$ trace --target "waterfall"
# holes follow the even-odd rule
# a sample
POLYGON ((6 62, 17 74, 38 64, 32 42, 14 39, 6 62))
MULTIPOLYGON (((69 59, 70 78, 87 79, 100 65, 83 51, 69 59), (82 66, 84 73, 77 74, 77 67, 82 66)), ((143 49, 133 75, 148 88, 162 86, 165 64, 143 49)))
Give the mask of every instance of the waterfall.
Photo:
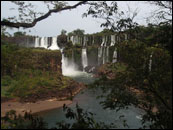
POLYGON ((87 38, 88 37, 84 36, 83 46, 86 46, 87 44, 87 38))
POLYGON ((93 35, 92 44, 93 46, 94 44, 95 40, 94 42, 94 37, 93 35))
POLYGON ((106 47, 108 42, 108 36, 105 36, 105 42, 104 46, 106 47))
POLYGON ((106 62, 109 62, 109 45, 106 50, 106 62))
POLYGON ((41 45, 41 38, 39 38, 39 48, 41 45))
POLYGON ((82 51, 82 60, 83 72, 85 68, 85 67, 89 66, 88 65, 87 55, 86 48, 83 48, 82 51))
POLYGON ((101 60, 102 56, 102 49, 103 47, 102 46, 98 48, 98 65, 101 65, 102 60, 101 62, 102 58, 101 60))
POLYGON ((57 37, 52 37, 52 43, 50 47, 47 49, 54 50, 59 50, 60 49, 58 45, 57 44, 57 37))
POLYGON ((150 55, 149 66, 149 71, 151 71, 152 63, 152 54, 150 55))
POLYGON ((52 41, 52 37, 48 37, 48 44, 47 48, 49 48, 51 45, 52 41))
POLYGON ((44 47, 47 48, 48 46, 48 37, 44 37, 44 47))
POLYGON ((44 47, 44 37, 41 37, 41 42, 40 47, 44 47))
POLYGON ((74 60, 71 60, 64 56, 64 54, 63 49, 59 50, 61 51, 62 57, 62 62, 61 60, 62 64, 62 74, 65 76, 71 76, 78 75, 79 74, 78 67, 74 62, 74 60))
POLYGON ((82 37, 80 37, 80 44, 82 47, 82 37))
POLYGON ((73 45, 75 45, 74 40, 74 36, 71 36, 70 39, 73 45))
POLYGON ((79 38, 76 34, 76 36, 72 36, 71 39, 71 40, 73 44, 74 45, 79 44, 80 40, 79 42, 79 38))
POLYGON ((105 52, 106 48, 105 46, 103 49, 103 64, 105 64, 106 58, 106 50, 105 52))
POLYGON ((117 52, 115 48, 113 55, 113 58, 112 63, 118 62, 117 61, 117 52))
POLYGON ((98 48, 98 65, 104 64, 108 62, 109 62, 109 46, 107 47, 102 46, 98 48))
POLYGON ((39 47, 39 38, 37 36, 35 39, 35 47, 39 47))
POLYGON ((102 40, 101 46, 104 46, 105 42, 105 35, 104 37, 103 35, 102 40))
POLYGON ((109 46, 114 46, 115 44, 115 35, 111 35, 111 45, 109 46))

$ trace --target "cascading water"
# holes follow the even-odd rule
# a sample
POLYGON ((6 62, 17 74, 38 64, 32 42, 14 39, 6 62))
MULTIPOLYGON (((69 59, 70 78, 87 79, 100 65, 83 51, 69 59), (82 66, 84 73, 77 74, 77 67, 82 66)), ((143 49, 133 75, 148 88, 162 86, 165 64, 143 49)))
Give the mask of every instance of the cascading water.
POLYGON ((88 37, 84 36, 83 46, 86 46, 87 44, 87 38, 88 37))
POLYGON ((73 45, 75 44, 74 41, 74 36, 71 36, 70 39, 73 45))
POLYGON ((39 42, 41 42, 40 47, 44 47, 45 49, 44 42, 44 37, 41 37, 41 41, 39 42))
POLYGON ((117 62, 117 54, 116 47, 113 54, 113 60, 112 61, 113 63, 117 62))
POLYGON ((94 42, 94 37, 93 35, 92 45, 94 45, 95 41, 94 42))
POLYGON ((115 44, 115 35, 111 35, 111 45, 109 46, 114 46, 115 44))
POLYGON ((105 35, 104 37, 103 35, 102 40, 101 46, 104 46, 106 38, 105 40, 105 35))
POLYGON ((105 64, 106 58, 106 47, 104 47, 103 50, 103 64, 105 64))
POLYGON ((48 38, 46 37, 44 37, 44 47, 47 48, 48 44, 48 38))
POLYGON ((66 57, 64 55, 63 49, 61 49, 62 57, 62 62, 61 60, 62 64, 62 74, 65 76, 71 76, 79 74, 78 73, 77 65, 75 64, 73 60, 70 60, 66 57))
POLYGON ((106 62, 109 62, 109 45, 106 50, 106 62))
POLYGON ((149 71, 151 71, 152 63, 152 54, 150 55, 149 66, 149 71))
POLYGON ((104 47, 100 46, 102 47, 98 47, 98 65, 101 65, 102 59, 101 60, 102 56, 102 48, 104 47))
POLYGON ((57 37, 52 37, 52 45, 47 49, 55 50, 59 50, 60 49, 58 45, 57 44, 57 37))
POLYGON ((39 47, 39 38, 37 36, 35 39, 35 47, 39 47))
POLYGON ((85 68, 86 67, 88 66, 88 62, 87 55, 86 48, 83 48, 82 51, 82 60, 83 72, 85 68))

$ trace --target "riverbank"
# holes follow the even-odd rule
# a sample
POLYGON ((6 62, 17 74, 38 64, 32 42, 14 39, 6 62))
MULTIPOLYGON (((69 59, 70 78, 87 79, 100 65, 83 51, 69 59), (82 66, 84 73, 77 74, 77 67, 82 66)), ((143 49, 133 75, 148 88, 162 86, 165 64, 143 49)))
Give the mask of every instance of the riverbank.
POLYGON ((43 100, 45 101, 40 101, 33 103, 29 102, 27 103, 22 103, 15 101, 10 101, 2 103, 1 104, 1 117, 5 116, 5 113, 11 110, 15 110, 17 115, 18 114, 24 115, 25 112, 31 112, 33 115, 33 113, 37 113, 39 112, 48 110, 57 108, 61 107, 65 104, 68 105, 72 103, 72 101, 70 100, 59 101, 55 98, 51 98, 53 99, 43 100))
MULTIPOLYGON (((65 94, 68 95, 67 97, 63 96, 65 97, 57 98, 52 98, 44 100, 42 100, 35 102, 21 102, 17 101, 14 99, 9 100, 2 102, 1 103, 1 117, 5 116, 5 113, 11 110, 15 110, 17 115, 18 114, 24 115, 25 112, 31 112, 33 114, 49 110, 62 107, 64 104, 69 105, 74 101, 66 99, 69 98, 69 94, 65 94)), ((72 92, 72 96, 74 96, 80 92, 80 91, 86 87, 82 86, 77 88, 72 92)))
POLYGON ((86 87, 83 83, 79 83, 74 81, 73 80, 69 86, 59 91, 52 93, 47 94, 47 97, 46 95, 42 96, 38 96, 43 98, 37 98, 32 96, 27 98, 27 100, 18 100, 14 98, 12 99, 5 98, 1 97, 1 116, 2 118, 5 114, 5 113, 11 110, 15 110, 17 114, 21 114, 22 115, 26 112, 36 113, 53 109, 61 107, 65 104, 68 105, 72 103, 73 96, 74 96, 80 92, 80 91, 86 87))

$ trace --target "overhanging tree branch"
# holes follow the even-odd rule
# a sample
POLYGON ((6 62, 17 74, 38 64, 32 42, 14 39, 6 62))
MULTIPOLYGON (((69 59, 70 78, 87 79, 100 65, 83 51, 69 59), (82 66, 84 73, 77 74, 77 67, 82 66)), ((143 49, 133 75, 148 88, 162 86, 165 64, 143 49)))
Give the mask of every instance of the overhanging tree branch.
POLYGON ((78 2, 78 3, 72 6, 67 6, 62 8, 58 8, 50 10, 45 14, 43 16, 37 17, 39 18, 34 19, 32 23, 24 23, 18 22, 14 23, 16 22, 12 22, 5 20, 1 21, 1 26, 5 26, 17 28, 22 27, 26 28, 30 28, 36 25, 36 23, 42 20, 47 18, 48 17, 53 13, 57 13, 64 10, 68 10, 73 9, 81 5, 86 3, 88 1, 81 1, 83 2, 78 2))

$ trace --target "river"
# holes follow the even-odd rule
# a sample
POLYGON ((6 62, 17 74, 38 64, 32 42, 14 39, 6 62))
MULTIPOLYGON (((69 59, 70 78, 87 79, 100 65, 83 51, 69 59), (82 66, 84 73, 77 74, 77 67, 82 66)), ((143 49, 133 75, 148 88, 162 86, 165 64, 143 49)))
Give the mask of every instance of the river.
MULTIPOLYGON (((80 107, 89 112, 95 113, 94 119, 97 121, 101 121, 107 123, 105 124, 115 123, 117 127, 117 128, 121 129, 124 128, 122 120, 118 119, 120 115, 124 115, 124 119, 128 120, 127 121, 127 123, 130 129, 137 129, 141 127, 142 127, 141 122, 141 114, 145 113, 141 110, 132 106, 131 106, 127 109, 126 110, 124 109, 117 112, 114 110, 106 109, 106 110, 102 108, 102 106, 98 102, 102 100, 95 98, 102 92, 100 91, 94 91, 90 89, 86 89, 82 91, 73 98, 73 103, 68 106, 74 109, 77 102, 80 107)), ((44 112, 39 113, 39 116, 43 117, 44 120, 48 123, 48 127, 50 128, 55 127, 56 122, 59 122, 63 120, 67 122, 72 123, 72 121, 68 119, 66 119, 63 111, 62 108, 58 108, 56 109, 55 109, 44 112)), ((79 82, 83 82, 87 84, 87 83, 91 83, 95 80, 94 79, 92 75, 85 72, 78 72, 78 74, 76 75, 71 75, 70 77, 79 82)))

